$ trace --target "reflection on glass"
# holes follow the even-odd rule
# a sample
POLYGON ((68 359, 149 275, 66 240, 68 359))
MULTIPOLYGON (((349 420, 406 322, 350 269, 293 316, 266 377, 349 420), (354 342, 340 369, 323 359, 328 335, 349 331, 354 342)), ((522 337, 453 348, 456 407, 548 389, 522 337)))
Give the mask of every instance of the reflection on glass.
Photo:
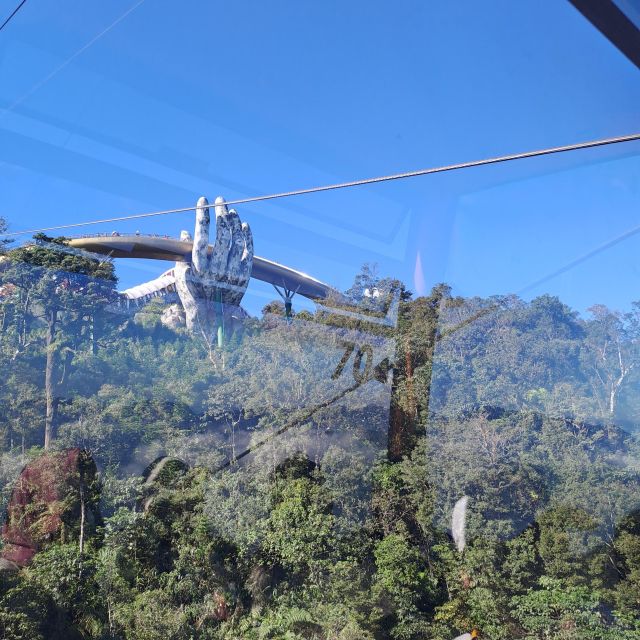
MULTIPOLYGON (((636 588, 640 506, 637 426, 638 305, 623 313, 596 304, 581 315, 554 296, 456 297, 448 285, 437 285, 428 296, 414 297, 399 281, 379 276, 375 267, 365 264, 346 292, 330 291, 311 311, 294 309, 293 285, 286 282, 258 317, 241 309, 242 294, 230 301, 204 295, 185 324, 185 302, 171 273, 119 294, 115 266, 103 244, 129 240, 121 235, 72 240, 39 235, 34 242, 8 249, 0 262, 2 326, 2 501, 5 514, 0 562, 6 608, 0 619, 8 638, 18 623, 38 637, 72 637, 189 637, 196 629, 200 637, 332 637, 464 637, 543 637, 551 631, 558 637, 624 637, 637 623, 636 588)), ((197 276, 215 288, 229 285, 225 278, 197 276)), ((226 224, 228 211, 220 205, 216 224, 226 224)), ((185 253, 196 245, 197 241, 182 237, 185 253)), ((141 234, 132 240, 145 247, 150 241, 141 234)), ((215 247, 202 258, 216 260, 215 247)), ((209 210, 199 209, 196 226, 209 210)))
MULTIPOLYGON (((118 219, 121 215, 194 205, 197 195, 224 193, 229 201, 635 132, 640 94, 636 68, 568 3, 436 3, 288 3, 181 3, 180 8, 133 0, 62 10, 53 3, 26 3, 0 36, 0 211, 15 232, 106 218, 112 222, 32 234, 4 243, 5 220, 0 220, 0 637, 9 640, 267 640, 629 640, 640 635, 640 312, 638 286, 640 171, 638 141, 466 170, 227 207, 221 200, 201 201, 187 213, 118 219)), ((632 0, 615 1, 633 22, 632 0)))

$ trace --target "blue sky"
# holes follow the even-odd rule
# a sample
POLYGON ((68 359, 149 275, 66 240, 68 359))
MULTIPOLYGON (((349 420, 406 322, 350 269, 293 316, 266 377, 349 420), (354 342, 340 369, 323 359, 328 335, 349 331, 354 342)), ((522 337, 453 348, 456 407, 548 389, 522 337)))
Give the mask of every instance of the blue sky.
MULTIPOLYGON (((121 1, 29 0, 0 36, 0 212, 15 230, 193 204, 199 195, 241 197, 444 164, 640 131, 640 73, 565 0, 526 3, 507 1, 292 2, 121 1)), ((242 207, 238 211, 254 230, 256 253, 300 269, 344 289, 364 262, 378 262, 382 274, 401 278, 419 294, 444 279, 463 295, 515 293, 640 222, 640 142, 608 148, 242 207)), ((640 233, 531 291, 525 297, 551 292, 582 312, 596 302, 623 309, 640 296, 640 233)), ((194 224, 190 213, 118 225, 118 229, 175 235, 194 224)), ((123 287, 154 277, 167 267, 164 263, 119 261, 118 270, 123 287)), ((273 294, 256 282, 246 296, 247 307, 257 311, 273 294)), ((0 15, 10 14, 16 2, 0 0, 0 15)), ((78 230, 111 232, 115 225, 78 230)))

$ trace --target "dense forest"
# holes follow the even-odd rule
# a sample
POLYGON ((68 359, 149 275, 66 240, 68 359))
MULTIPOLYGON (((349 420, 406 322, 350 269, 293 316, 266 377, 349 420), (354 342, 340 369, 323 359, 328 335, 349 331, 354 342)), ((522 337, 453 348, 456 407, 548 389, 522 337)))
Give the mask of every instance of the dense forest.
POLYGON ((450 640, 475 628, 488 639, 636 639, 640 627, 640 305, 623 314, 596 304, 584 318, 550 295, 526 302, 516 297, 458 299, 445 284, 420 298, 365 265, 343 300, 288 319, 280 302, 268 303, 260 318, 247 318, 229 331, 223 347, 212 352, 196 337, 162 323, 167 304, 158 298, 133 311, 119 305, 113 263, 65 247, 64 240, 39 236, 36 243, 5 250, 0 259, 0 497, 4 526, 0 546, 0 637, 7 639, 185 639, 450 640), (389 324, 365 288, 398 303, 396 320, 389 324))

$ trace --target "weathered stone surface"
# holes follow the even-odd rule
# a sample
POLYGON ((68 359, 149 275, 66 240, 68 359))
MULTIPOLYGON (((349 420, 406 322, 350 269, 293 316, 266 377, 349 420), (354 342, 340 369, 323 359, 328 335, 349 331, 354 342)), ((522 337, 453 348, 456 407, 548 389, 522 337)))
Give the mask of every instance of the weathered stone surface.
MULTIPOLYGON (((215 202, 216 226, 216 238, 211 252, 209 252, 209 239, 210 217, 207 198, 201 197, 198 202, 191 263, 175 263, 176 288, 185 312, 187 329, 202 333, 208 340, 212 340, 220 324, 238 308, 248 285, 253 261, 253 240, 249 225, 241 222, 236 210, 228 209, 223 198, 218 197, 215 202)), ((184 230, 180 238, 188 240, 189 234, 184 230)))
POLYGON ((16 563, 11 561, 4 558, 0 558, 0 573, 14 573, 20 570, 20 567, 16 563))
POLYGON ((168 307, 162 312, 161 319, 162 324, 167 327, 175 330, 185 326, 186 321, 184 312, 180 305, 174 304, 168 307))
POLYGON ((38 551, 54 540, 69 540, 79 538, 81 526, 85 539, 93 530, 100 519, 98 507, 99 493, 96 465, 89 453, 78 448, 43 454, 28 464, 21 473, 13 490, 7 510, 7 517, 1 533, 4 544, 2 558, 19 566, 26 566, 38 551))

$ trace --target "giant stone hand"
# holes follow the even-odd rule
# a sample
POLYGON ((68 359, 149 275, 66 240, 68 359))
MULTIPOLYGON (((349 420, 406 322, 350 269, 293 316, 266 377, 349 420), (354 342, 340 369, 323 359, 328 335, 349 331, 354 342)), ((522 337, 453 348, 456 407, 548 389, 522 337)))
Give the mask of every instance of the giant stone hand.
MULTIPOLYGON (((228 209, 223 198, 219 197, 215 200, 216 238, 211 251, 209 247, 209 235, 210 219, 208 201, 203 196, 197 202, 195 232, 192 251, 191 263, 178 262, 174 268, 176 288, 185 312, 187 329, 198 330, 210 341, 223 325, 224 317, 229 314, 229 306, 238 307, 246 290, 251 273, 253 257, 253 240, 249 225, 241 223, 237 211, 228 209)), ((182 231, 181 240, 191 240, 189 233, 182 231)))

